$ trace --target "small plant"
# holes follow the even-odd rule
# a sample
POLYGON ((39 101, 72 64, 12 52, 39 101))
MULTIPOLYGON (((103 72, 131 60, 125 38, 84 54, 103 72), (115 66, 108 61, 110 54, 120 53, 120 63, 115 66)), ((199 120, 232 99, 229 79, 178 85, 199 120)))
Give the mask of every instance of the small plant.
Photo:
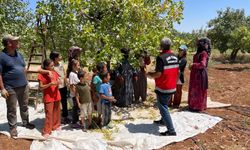
POLYGON ((122 112, 118 112, 117 115, 118 116, 122 116, 123 113, 122 112))
POLYGON ((117 125, 118 124, 123 124, 124 123, 123 120, 112 120, 113 124, 117 125))
POLYGON ((110 141, 114 140, 112 134, 114 133, 118 133, 119 131, 119 129, 117 125, 120 124, 124 123, 123 121, 117 120, 113 120, 110 122, 114 125, 113 129, 106 129, 102 128, 102 129, 100 128, 92 130, 93 132, 102 133, 103 135, 103 139, 109 141, 110 141))
POLYGON ((155 101, 155 98, 153 96, 149 96, 147 99, 147 102, 152 103, 156 102, 155 101))
POLYGON ((243 127, 247 129, 250 127, 250 120, 246 117, 244 117, 244 120, 242 122, 243 127))
POLYGON ((150 113, 149 119, 154 120, 157 116, 156 111, 153 109, 149 109, 149 115, 150 113))
POLYGON ((112 141, 113 139, 112 135, 112 131, 108 129, 102 129, 103 136, 105 140, 112 141))

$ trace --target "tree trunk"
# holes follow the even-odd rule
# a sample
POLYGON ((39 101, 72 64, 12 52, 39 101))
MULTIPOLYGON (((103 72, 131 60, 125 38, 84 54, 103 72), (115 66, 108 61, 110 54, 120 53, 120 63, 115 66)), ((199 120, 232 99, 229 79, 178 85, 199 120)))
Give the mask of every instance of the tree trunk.
POLYGON ((52 34, 53 34, 51 30, 50 31, 50 37, 52 41, 52 45, 54 50, 56 50, 56 47, 54 38, 52 34))
POLYGON ((234 49, 231 53, 230 60, 233 62, 235 62, 236 57, 239 50, 240 49, 234 49))

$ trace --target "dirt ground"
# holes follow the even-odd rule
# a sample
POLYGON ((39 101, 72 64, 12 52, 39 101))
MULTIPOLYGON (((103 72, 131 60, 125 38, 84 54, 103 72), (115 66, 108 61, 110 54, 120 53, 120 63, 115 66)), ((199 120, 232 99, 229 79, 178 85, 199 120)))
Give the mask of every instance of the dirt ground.
MULTIPOLYGON (((207 150, 205 149, 214 150, 250 150, 250 83, 250 64, 218 64, 220 65, 215 65, 209 68, 209 89, 208 94, 212 100, 217 101, 224 103, 230 103, 233 105, 228 108, 213 109, 209 109, 205 111, 205 113, 223 118, 223 120, 211 129, 204 133, 188 139, 182 142, 175 143, 164 147, 161 149, 168 150, 184 149, 193 150, 207 150)), ((187 83, 184 87, 184 90, 188 91, 188 86, 187 83)), ((187 69, 186 74, 187 81, 189 76, 189 72, 187 69)))
MULTIPOLYGON (((162 148, 164 150, 170 150, 183 149, 198 150, 213 149, 218 150, 222 149, 231 150, 246 150, 250 149, 250 64, 218 64, 209 67, 209 95, 213 101, 218 101, 224 103, 230 103, 233 105, 227 108, 213 109, 209 109, 204 112, 205 113, 223 118, 223 120, 211 129, 204 133, 188 139, 182 142, 174 143, 169 145, 162 148)), ((24 150, 29 149, 30 145, 32 141, 28 140, 18 139, 19 140, 10 139, 6 136, 0 134, 0 149, 9 150, 24 150)), ((189 70, 186 70, 186 83, 183 90, 188 91, 188 86, 189 70)))

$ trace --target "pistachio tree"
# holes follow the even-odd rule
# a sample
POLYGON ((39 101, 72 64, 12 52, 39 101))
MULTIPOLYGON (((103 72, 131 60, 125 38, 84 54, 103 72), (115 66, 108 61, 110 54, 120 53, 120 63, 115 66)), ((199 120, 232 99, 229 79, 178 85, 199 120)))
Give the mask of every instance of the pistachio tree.
POLYGON ((236 57, 238 52, 241 51, 242 53, 249 52, 250 52, 250 27, 244 26, 240 26, 232 31, 230 35, 231 37, 228 42, 228 47, 230 47, 233 51, 231 53, 231 60, 235 60, 236 57))
POLYGON ((124 47, 131 49, 131 58, 135 65, 138 60, 133 57, 141 51, 139 50, 146 50, 152 55, 158 55, 159 42, 162 37, 166 36, 174 38, 171 31, 173 27, 173 22, 179 22, 182 18, 183 2, 179 1, 165 0, 166 1, 144 0, 62 0, 42 0, 37 3, 36 14, 37 20, 41 21, 37 26, 40 37, 46 37, 46 45, 48 49, 58 49, 67 59, 67 49, 72 45, 76 45, 84 49, 84 53, 81 55, 83 60, 87 66, 94 62, 111 60, 111 62, 115 63, 121 59, 120 49, 124 47))
POLYGON ((25 52, 27 52, 29 48, 31 39, 32 39, 34 34, 32 26, 32 22, 33 18, 31 10, 28 9, 28 3, 27 1, 13 0, 1 0, 0 3, 0 37, 4 36, 6 34, 12 34, 18 36, 20 36, 22 44, 21 45, 21 50, 25 52))
POLYGON ((217 12, 219 15, 215 18, 209 21, 208 25, 210 29, 208 31, 208 37, 211 38, 212 42, 213 43, 215 47, 219 49, 221 53, 223 53, 229 50, 232 50, 230 58, 233 62, 236 58, 237 54, 240 50, 243 51, 249 51, 249 50, 245 48, 248 46, 246 46, 248 42, 245 42, 248 38, 250 23, 250 17, 245 15, 244 9, 236 9, 228 8, 224 10, 222 10, 217 12))

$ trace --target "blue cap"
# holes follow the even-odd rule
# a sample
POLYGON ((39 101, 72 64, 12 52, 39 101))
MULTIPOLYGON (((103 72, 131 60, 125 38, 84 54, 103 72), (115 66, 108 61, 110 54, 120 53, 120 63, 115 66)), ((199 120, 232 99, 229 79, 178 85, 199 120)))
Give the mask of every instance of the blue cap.
POLYGON ((182 45, 178 48, 183 51, 187 51, 187 49, 188 49, 186 45, 182 45))

